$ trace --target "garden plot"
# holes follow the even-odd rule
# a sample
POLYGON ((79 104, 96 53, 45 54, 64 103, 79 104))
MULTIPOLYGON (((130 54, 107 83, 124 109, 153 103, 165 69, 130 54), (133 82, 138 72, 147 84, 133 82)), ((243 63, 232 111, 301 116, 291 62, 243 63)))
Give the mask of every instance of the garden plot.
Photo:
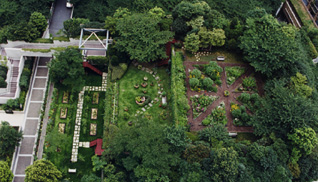
MULTIPOLYGON (((238 101, 238 97, 243 93, 256 93, 262 84, 257 84, 257 80, 254 75, 253 69, 243 64, 219 62, 189 62, 187 61, 183 63, 186 67, 187 83, 187 93, 188 99, 191 103, 192 107, 191 111, 189 111, 188 120, 192 130, 200 130, 207 126, 212 126, 220 123, 226 125, 229 132, 251 132, 254 130, 250 126, 252 112, 244 106, 243 102, 238 101), (214 97, 213 102, 207 102, 203 105, 199 104, 197 99, 193 99, 195 94, 198 98, 203 97, 214 97), (207 77, 213 81, 211 82, 205 81, 207 77)), ((250 102, 246 101, 248 105, 256 102, 254 100, 250 102)))
POLYGON ((170 101, 170 81, 169 76, 164 68, 152 68, 152 69, 144 67, 136 63, 130 66, 124 77, 119 80, 119 87, 118 114, 117 123, 119 127, 126 124, 132 124, 140 117, 144 117, 150 120, 157 122, 167 122, 169 117, 170 109, 169 105, 170 101))

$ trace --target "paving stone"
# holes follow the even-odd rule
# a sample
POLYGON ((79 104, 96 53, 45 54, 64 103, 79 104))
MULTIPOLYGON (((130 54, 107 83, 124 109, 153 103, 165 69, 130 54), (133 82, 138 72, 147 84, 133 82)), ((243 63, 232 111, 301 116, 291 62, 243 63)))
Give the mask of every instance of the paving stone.
POLYGON ((29 105, 29 109, 27 115, 27 117, 39 117, 40 115, 41 108, 42 104, 40 103, 30 103, 29 105))
POLYGON ((38 120, 33 120, 27 119, 25 125, 24 132, 23 130, 24 135, 36 135, 37 131, 38 124, 38 120))
POLYGON ((44 78, 36 78, 34 82, 33 88, 45 88, 46 84, 46 80, 48 79, 44 78))
POLYGON ((145 112, 147 110, 144 108, 141 109, 145 112))
POLYGON ((149 105, 149 107, 152 107, 153 106, 150 102, 149 105))
POLYGON ((42 101, 44 97, 44 90, 34 90, 33 88, 31 96, 31 101, 42 101))
POLYGON ((37 68, 36 76, 47 76, 48 74, 48 68, 37 68))
POLYGON ((14 177, 13 182, 24 182, 25 178, 26 177, 14 177))
POLYGON ((25 174, 25 170, 27 166, 31 165, 32 157, 30 156, 19 156, 18 159, 17 163, 16 172, 15 174, 20 175, 21 175, 25 174))
POLYGON ((35 142, 35 137, 24 137, 22 140, 21 146, 20 149, 20 154, 33 154, 34 147, 33 149, 35 142))

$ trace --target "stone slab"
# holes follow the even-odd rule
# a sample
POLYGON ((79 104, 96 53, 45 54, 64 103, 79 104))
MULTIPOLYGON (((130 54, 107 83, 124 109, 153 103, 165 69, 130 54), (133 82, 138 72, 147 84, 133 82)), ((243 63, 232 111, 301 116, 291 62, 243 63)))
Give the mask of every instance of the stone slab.
POLYGON ((35 137, 25 137, 22 139, 22 143, 20 149, 20 154, 33 154, 34 147, 33 149, 35 142, 35 137))
POLYGON ((44 97, 44 90, 32 90, 31 99, 31 101, 42 101, 44 97))
POLYGON ((25 174, 25 170, 27 166, 31 165, 32 157, 30 156, 19 156, 18 159, 16 170, 15 174, 20 175, 21 175, 25 174))
POLYGON ((25 127, 23 133, 25 135, 36 135, 37 132, 38 120, 31 120, 27 119, 25 123, 25 127))
POLYGON ((45 88, 45 86, 47 79, 43 78, 36 78, 34 82, 33 88, 45 88))
POLYGON ((37 68, 37 71, 36 76, 47 76, 48 74, 48 68, 37 68))
POLYGON ((27 115, 27 117, 39 117, 40 115, 41 108, 42 104, 40 103, 30 103, 29 105, 29 109, 27 115))
POLYGON ((13 182, 24 182, 25 177, 14 177, 14 178, 13 182))

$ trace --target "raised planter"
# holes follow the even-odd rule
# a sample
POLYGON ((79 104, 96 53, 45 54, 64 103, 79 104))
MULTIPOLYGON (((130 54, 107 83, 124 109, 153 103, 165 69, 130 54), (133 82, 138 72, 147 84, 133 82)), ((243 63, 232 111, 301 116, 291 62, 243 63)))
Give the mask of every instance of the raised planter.
POLYGON ((92 104, 98 104, 99 102, 99 93, 98 92, 94 92, 93 95, 93 99, 92 104))
POLYGON ((96 108, 92 108, 91 111, 91 118, 92 120, 96 120, 97 118, 98 109, 96 108))
POLYGON ((93 123, 91 123, 90 126, 90 134, 91 136, 95 136, 97 131, 97 124, 93 123))
POLYGON ((69 109, 65 108, 61 108, 60 113, 60 117, 61 119, 65 119, 67 116, 67 110, 69 109))
POLYGON ((65 123, 59 123, 58 127, 59 131, 59 132, 64 134, 65 132, 65 123))
POLYGON ((64 92, 63 95, 62 103, 68 103, 69 92, 68 94, 68 92, 64 92))

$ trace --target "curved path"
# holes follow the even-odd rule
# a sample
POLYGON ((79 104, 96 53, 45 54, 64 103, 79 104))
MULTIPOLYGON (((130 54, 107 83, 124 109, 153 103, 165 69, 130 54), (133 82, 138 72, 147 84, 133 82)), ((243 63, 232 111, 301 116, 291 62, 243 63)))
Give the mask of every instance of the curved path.
MULTIPOLYGON (((188 112, 188 122, 190 125, 192 131, 196 131, 201 130, 205 127, 200 123, 209 115, 210 115, 212 110, 216 107, 222 102, 226 103, 225 104, 226 114, 228 121, 227 126, 228 132, 253 132, 253 127, 242 127, 233 125, 233 120, 232 116, 230 112, 230 103, 233 102, 240 104, 236 99, 242 92, 234 92, 236 88, 241 85, 244 78, 249 76, 254 72, 253 68, 244 64, 218 62, 218 64, 223 70, 221 77, 222 85, 218 87, 217 93, 213 92, 202 91, 199 93, 195 91, 191 91, 189 83, 189 71, 195 68, 194 65, 207 64, 210 62, 196 62, 184 61, 184 65, 186 69, 186 82, 188 102, 191 107, 190 97, 196 95, 200 95, 204 94, 207 95, 218 96, 219 98, 210 105, 208 106, 206 111, 198 116, 197 118, 193 119, 193 114, 192 107, 188 112), (246 71, 230 86, 226 84, 226 78, 225 67, 232 67, 234 66, 246 67, 246 71), (228 90, 231 94, 227 97, 224 96, 224 91, 228 90)), ((255 77, 257 81, 257 85, 259 92, 259 94, 263 95, 263 84, 260 78, 257 74, 255 77)), ((250 113, 250 111, 247 112, 250 113)))

